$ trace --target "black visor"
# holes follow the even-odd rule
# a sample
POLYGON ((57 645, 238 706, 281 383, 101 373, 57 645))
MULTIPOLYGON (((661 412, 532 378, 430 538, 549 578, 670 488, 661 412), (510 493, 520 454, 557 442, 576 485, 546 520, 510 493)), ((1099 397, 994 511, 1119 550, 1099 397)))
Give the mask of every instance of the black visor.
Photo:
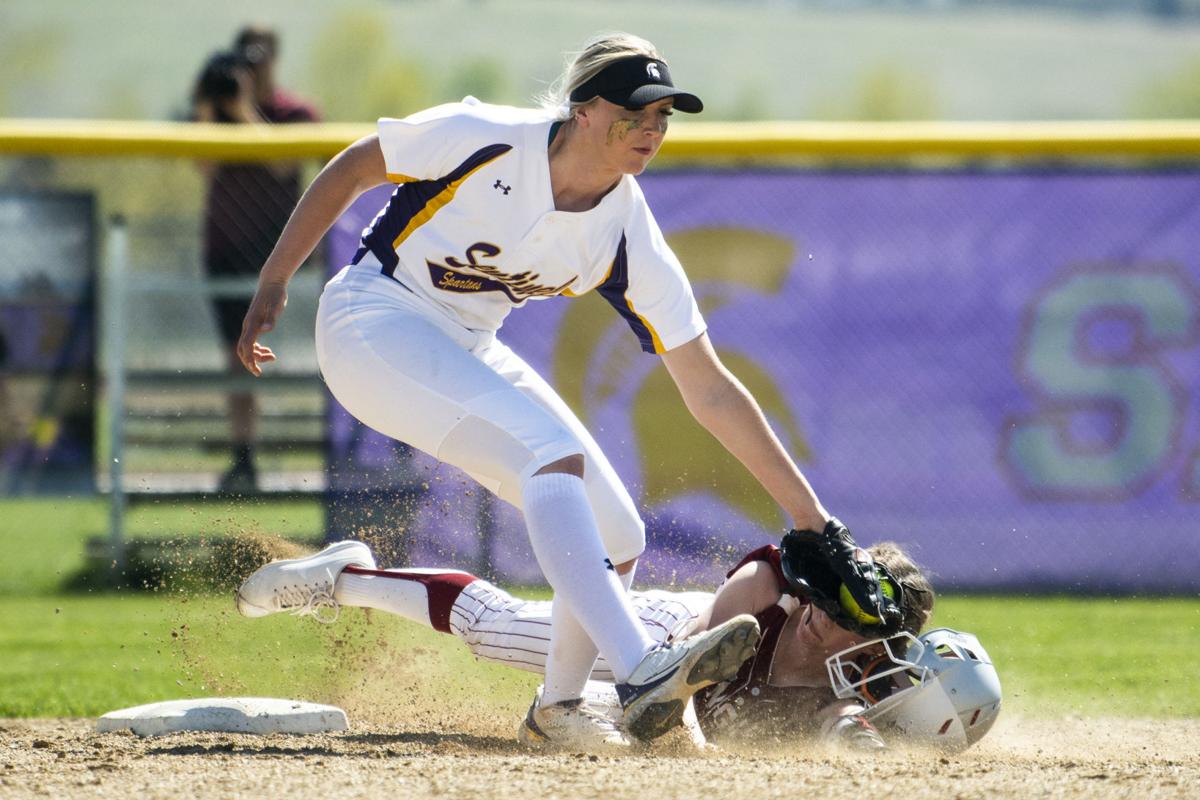
POLYGON ((641 109, 647 105, 669 97, 674 99, 673 108, 686 113, 698 113, 703 110, 703 104, 697 96, 674 88, 666 62, 641 55, 627 57, 613 62, 572 92, 569 99, 573 102, 585 102, 599 96, 607 101, 631 110, 641 109))

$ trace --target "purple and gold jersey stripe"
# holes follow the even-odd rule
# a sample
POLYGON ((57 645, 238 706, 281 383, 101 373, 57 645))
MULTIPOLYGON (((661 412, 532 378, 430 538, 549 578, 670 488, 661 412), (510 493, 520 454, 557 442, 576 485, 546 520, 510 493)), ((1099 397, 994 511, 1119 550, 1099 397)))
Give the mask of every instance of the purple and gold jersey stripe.
POLYGON ((613 262, 604 280, 598 287, 598 291, 627 322, 637 337, 644 352, 658 354, 665 352, 661 340, 647 320, 637 313, 626 294, 629 287, 627 247, 626 235, 623 233, 613 262))
POLYGON ((452 201, 459 187, 476 171, 512 150, 512 146, 507 144, 492 144, 478 150, 445 176, 431 180, 410 180, 397 187, 383 212, 372 224, 371 228, 362 238, 360 247, 353 260, 355 264, 369 251, 381 262, 383 273, 393 277, 399 260, 396 250, 416 229, 427 222, 443 207, 452 201))

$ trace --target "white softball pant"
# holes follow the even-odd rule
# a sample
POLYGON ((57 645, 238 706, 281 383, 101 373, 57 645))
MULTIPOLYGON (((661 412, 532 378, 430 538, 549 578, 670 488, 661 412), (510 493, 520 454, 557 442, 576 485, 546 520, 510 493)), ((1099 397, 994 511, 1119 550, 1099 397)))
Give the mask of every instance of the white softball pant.
POLYGON ((353 416, 371 428, 459 468, 500 497, 521 509, 521 483, 547 464, 578 453, 585 457, 584 484, 608 557, 617 564, 637 558, 645 548, 644 525, 629 494, 592 436, 560 397, 528 364, 490 333, 466 329, 395 281, 369 267, 346 267, 327 284, 320 299, 316 325, 316 350, 320 370, 335 399, 353 416))
MULTIPOLYGON (((449 617, 449 631, 465 643, 476 657, 540 674, 544 673, 551 621, 551 602, 521 600, 480 578, 463 588, 453 603, 449 617)), ((639 618, 655 643, 686 636, 700 614, 712 605, 714 594, 707 592, 671 592, 653 590, 630 592, 630 599, 639 618)), ((591 680, 612 682, 615 678, 602 655, 593 668, 591 680)))

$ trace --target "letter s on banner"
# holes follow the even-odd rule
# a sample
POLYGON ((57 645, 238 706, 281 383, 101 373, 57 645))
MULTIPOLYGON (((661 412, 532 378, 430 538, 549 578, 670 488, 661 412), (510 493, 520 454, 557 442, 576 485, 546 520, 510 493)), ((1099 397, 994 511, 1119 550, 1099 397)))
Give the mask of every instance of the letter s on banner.
POLYGON ((1168 269, 1146 270, 1117 267, 1074 273, 1042 295, 1033 308, 1018 359, 1025 385, 1034 392, 1035 413, 1008 422, 1002 456, 1024 493, 1049 499, 1117 499, 1137 494, 1168 467, 1181 444, 1179 436, 1187 409, 1187 393, 1168 367, 1163 351, 1195 343, 1199 310, 1195 302, 1196 294, 1187 275, 1168 269), (1088 341, 1095 326, 1115 324, 1126 327, 1125 345, 1099 353, 1088 341), (1082 438, 1080 428, 1101 418, 1107 435, 1082 438))

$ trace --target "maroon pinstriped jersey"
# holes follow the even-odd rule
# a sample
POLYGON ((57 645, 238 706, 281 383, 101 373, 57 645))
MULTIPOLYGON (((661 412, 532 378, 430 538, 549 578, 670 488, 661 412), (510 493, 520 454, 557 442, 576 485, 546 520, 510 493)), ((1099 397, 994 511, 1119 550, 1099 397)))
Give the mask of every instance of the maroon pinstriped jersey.
POLYGON ((768 685, 772 664, 785 626, 790 615, 788 608, 798 610, 808 603, 792 594, 782 572, 779 549, 773 545, 767 545, 750 553, 726 575, 730 577, 742 567, 754 561, 766 562, 776 577, 781 595, 780 601, 754 615, 760 624, 760 639, 754 655, 746 661, 734 679, 700 690, 695 696, 696 712, 702 729, 709 738, 757 738, 765 736, 785 737, 815 732, 815 713, 834 699, 832 690, 807 687, 776 687, 768 685))

